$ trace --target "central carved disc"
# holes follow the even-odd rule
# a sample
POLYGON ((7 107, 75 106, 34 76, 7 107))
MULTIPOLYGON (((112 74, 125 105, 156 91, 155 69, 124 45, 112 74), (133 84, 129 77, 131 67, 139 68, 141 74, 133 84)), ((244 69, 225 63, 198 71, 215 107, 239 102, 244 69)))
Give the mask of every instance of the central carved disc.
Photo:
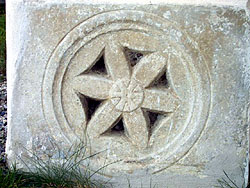
POLYGON ((111 100, 113 104, 119 111, 128 112, 134 111, 136 109, 140 106, 142 102, 144 97, 144 93, 143 89, 140 85, 139 83, 132 79, 133 80, 125 79, 118 79, 113 85, 110 91, 110 94, 111 100))

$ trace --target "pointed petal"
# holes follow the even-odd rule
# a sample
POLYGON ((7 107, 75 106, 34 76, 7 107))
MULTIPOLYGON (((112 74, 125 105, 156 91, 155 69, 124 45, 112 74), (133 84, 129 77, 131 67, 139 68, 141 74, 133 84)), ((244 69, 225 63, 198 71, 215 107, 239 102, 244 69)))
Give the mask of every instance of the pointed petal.
POLYGON ((86 96, 97 99, 108 99, 109 93, 109 91, 111 87, 113 82, 112 81, 100 76, 96 75, 84 74, 85 75, 80 75, 74 78, 73 81, 73 86, 76 91, 86 96))
POLYGON ((104 51, 104 46, 105 48, 103 41, 100 40, 102 39, 95 39, 97 40, 93 40, 92 42, 87 44, 82 47, 82 49, 77 52, 72 60, 71 64, 70 65, 70 69, 68 69, 69 74, 72 75, 78 75, 83 72, 91 68, 103 53, 104 51), (94 48, 95 50, 92 49, 94 48), (89 55, 90 54, 92 55, 89 55), (82 68, 79 68, 80 67, 82 68))
POLYGON ((156 52, 148 55, 142 58, 139 63, 135 66, 134 71, 132 77, 140 82, 141 82, 144 87, 148 87, 162 72, 166 67, 167 60, 165 56, 163 56, 159 53, 156 52))
POLYGON ((129 79, 130 77, 130 68, 125 56, 123 47, 118 44, 110 42, 110 43, 106 45, 105 50, 105 60, 108 71, 111 76, 114 80, 126 78, 129 79))
POLYGON ((153 37, 149 37, 147 33, 137 32, 127 30, 118 34, 117 39, 121 45, 122 44, 124 46, 137 51, 146 52, 155 52, 161 50, 165 50, 165 47, 162 46, 161 42, 157 40, 153 37), (134 37, 131 37, 132 36, 134 37))
POLYGON ((125 126, 125 130, 128 137, 132 142, 135 146, 136 145, 141 148, 145 148, 147 147, 149 135, 148 130, 146 118, 144 116, 143 112, 140 108, 136 110, 131 112, 125 113, 123 113, 124 122, 125 126))
POLYGON ((67 114, 66 118, 68 122, 69 125, 75 125, 71 127, 79 138, 81 138, 85 135, 83 134, 86 127, 86 122, 87 120, 83 106, 79 97, 74 91, 72 88, 65 88, 64 86, 63 90, 64 89, 62 97, 63 103, 62 102, 64 113, 67 114))
POLYGON ((109 129, 111 129, 114 124, 119 117, 121 116, 121 112, 118 111, 111 103, 111 101, 107 100, 99 107, 92 117, 90 121, 87 126, 87 131, 88 135, 91 138, 100 136, 100 135, 109 129))
POLYGON ((174 112, 178 107, 180 103, 180 100, 174 92, 170 89, 163 90, 153 89, 145 89, 144 94, 144 100, 142 106, 144 108, 149 109, 153 111, 164 112, 174 112))

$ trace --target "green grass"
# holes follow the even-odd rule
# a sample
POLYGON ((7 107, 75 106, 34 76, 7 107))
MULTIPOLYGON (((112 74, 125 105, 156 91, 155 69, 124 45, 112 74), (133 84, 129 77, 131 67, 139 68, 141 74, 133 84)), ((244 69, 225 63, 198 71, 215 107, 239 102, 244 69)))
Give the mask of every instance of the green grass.
POLYGON ((12 166, 10 169, 6 169, 0 168, 0 187, 3 188, 17 188, 24 187, 26 180, 24 176, 23 172, 17 169, 16 166, 12 166))
POLYGON ((224 177, 221 177, 223 178, 216 180, 218 181, 218 185, 215 187, 220 188, 250 188, 250 185, 245 185, 244 172, 242 169, 242 183, 241 185, 237 185, 235 181, 230 177, 229 176, 225 171, 223 171, 224 175, 224 177))
POLYGON ((94 156, 100 154, 98 153, 94 154, 90 156, 86 156, 86 149, 84 145, 80 144, 70 148, 66 153, 61 151, 60 149, 57 149, 56 153, 60 153, 58 159, 53 159, 48 156, 47 160, 43 160, 39 157, 32 153, 32 157, 28 158, 30 165, 31 163, 32 168, 27 164, 23 160, 23 164, 24 164, 28 170, 17 169, 15 164, 10 168, 6 170, 0 169, 0 187, 9 188, 16 187, 20 188, 24 187, 49 188, 103 188, 112 186, 107 182, 102 182, 94 180, 93 176, 108 165, 105 165, 100 169, 94 172, 89 169, 88 166, 83 167, 82 163, 87 161, 90 158, 94 156))
POLYGON ((4 74, 5 76, 6 68, 6 20, 4 12, 4 8, 2 7, 0 7, 0 73, 4 74))
MULTIPOLYGON (((104 166, 96 171, 91 171, 86 162, 91 158, 99 154, 99 152, 89 156, 86 156, 86 147, 82 144, 78 144, 71 147, 65 152, 57 147, 53 148, 53 152, 58 154, 57 158, 54 158, 48 154, 45 160, 33 153, 28 151, 31 156, 24 161, 29 161, 29 165, 23 161, 23 163, 26 167, 26 171, 16 168, 16 165, 12 165, 9 169, 0 168, 0 188, 103 188, 112 187, 111 183, 97 181, 93 179, 94 175, 110 164, 104 166), (84 166, 81 164, 84 162, 84 166)), ((222 188, 246 188, 244 181, 244 176, 242 173, 242 185, 237 185, 233 179, 224 171, 224 177, 218 180, 218 185, 215 187, 222 188)), ((150 185, 147 187, 153 188, 157 188, 157 185, 153 185, 152 181, 150 181, 150 185)), ((133 184, 132 186, 128 178, 128 188, 133 188, 133 184)), ((142 184, 140 188, 143 188, 142 184)))
MULTIPOLYGON (((146 187, 151 188, 158 188, 158 186, 159 185, 155 184, 153 186, 152 179, 150 179, 150 182, 148 186, 146 187)), ((128 188, 136 188, 132 186, 130 181, 127 177, 128 184, 128 188)), ((146 188, 142 185, 142 181, 141 184, 140 188, 146 188)), ((166 188, 168 187, 163 187, 166 188)), ((137 187, 138 187, 138 186, 137 185, 137 187)))

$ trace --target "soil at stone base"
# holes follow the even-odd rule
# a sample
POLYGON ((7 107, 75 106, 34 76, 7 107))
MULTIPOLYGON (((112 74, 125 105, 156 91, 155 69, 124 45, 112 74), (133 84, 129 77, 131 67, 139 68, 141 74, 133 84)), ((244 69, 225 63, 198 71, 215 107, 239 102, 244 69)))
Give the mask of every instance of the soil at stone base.
POLYGON ((6 167, 6 161, 5 148, 7 133, 7 86, 6 77, 0 74, 0 78, 2 78, 4 79, 0 81, 0 167, 6 167))

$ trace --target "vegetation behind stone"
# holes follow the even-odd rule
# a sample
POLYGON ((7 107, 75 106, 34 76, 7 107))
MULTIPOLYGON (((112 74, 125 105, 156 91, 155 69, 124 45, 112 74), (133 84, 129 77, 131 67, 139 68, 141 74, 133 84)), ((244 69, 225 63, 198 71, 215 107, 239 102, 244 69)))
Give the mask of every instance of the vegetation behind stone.
POLYGON ((91 171, 88 167, 88 159, 99 154, 97 153, 86 157, 86 149, 84 144, 75 144, 68 150, 64 151, 59 148, 55 146, 54 149, 58 154, 58 158, 54 158, 49 155, 45 156, 46 159, 43 159, 31 151, 26 151, 33 157, 29 157, 28 159, 32 165, 30 166, 23 161, 23 163, 26 168, 24 169, 17 168, 15 163, 8 168, 0 168, 0 188, 30 188, 28 187, 37 188, 103 188, 110 187, 108 182, 101 182, 93 179, 92 177, 98 172, 102 170, 102 168, 95 171, 91 171), (82 163, 86 164, 83 167, 82 163))
POLYGON ((6 21, 5 14, 5 8, 1 6, 0 9, 0 73, 5 75, 6 67, 6 26, 5 19, 6 21))

